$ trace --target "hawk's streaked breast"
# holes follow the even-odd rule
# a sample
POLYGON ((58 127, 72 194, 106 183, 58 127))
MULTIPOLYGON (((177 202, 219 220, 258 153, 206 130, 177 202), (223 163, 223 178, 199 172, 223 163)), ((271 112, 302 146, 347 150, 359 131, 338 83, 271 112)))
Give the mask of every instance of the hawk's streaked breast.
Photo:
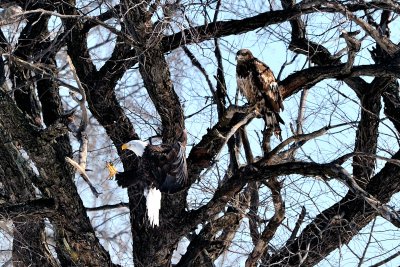
POLYGON ((247 76, 237 76, 237 84, 239 88, 240 93, 246 98, 249 103, 250 104, 254 104, 258 102, 262 97, 261 93, 256 87, 253 81, 253 76, 251 73, 247 73, 247 76))

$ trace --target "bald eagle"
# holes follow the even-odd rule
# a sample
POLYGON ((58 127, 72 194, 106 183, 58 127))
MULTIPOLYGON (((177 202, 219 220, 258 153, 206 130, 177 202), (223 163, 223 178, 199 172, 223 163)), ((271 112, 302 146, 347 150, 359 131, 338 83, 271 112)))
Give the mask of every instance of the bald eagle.
POLYGON ((278 85, 271 69, 264 63, 252 55, 251 51, 247 49, 242 49, 237 52, 236 57, 237 62, 236 73, 237 84, 240 92, 246 98, 250 105, 256 105, 261 114, 264 114, 265 128, 271 128, 276 136, 282 141, 280 123, 285 124, 279 114, 280 110, 284 110, 282 101, 282 97, 278 89, 278 85))
POLYGON ((139 163, 137 170, 130 170, 118 173, 115 175, 118 185, 124 187, 128 187, 135 184, 135 177, 140 177, 148 185, 144 193, 147 199, 146 203, 148 216, 152 226, 159 225, 159 210, 161 206, 161 192, 172 194, 181 191, 187 183, 188 177, 185 153, 185 143, 177 142, 171 145, 168 144, 154 145, 138 140, 134 140, 122 145, 122 150, 130 150, 138 156, 139 163))

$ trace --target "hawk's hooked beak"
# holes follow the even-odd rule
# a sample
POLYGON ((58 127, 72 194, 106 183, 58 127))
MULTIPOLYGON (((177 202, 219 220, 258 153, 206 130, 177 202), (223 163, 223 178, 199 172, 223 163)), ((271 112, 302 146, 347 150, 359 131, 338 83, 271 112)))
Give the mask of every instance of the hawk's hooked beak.
POLYGON ((122 145, 121 148, 123 150, 125 150, 129 148, 129 145, 126 143, 122 145))

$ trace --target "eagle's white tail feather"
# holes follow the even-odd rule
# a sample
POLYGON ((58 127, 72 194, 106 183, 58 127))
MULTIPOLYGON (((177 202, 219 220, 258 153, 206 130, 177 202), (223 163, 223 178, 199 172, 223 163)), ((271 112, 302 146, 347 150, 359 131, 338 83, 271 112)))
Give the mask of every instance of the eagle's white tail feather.
POLYGON ((147 207, 147 213, 150 223, 153 227, 155 226, 159 226, 159 211, 161 207, 161 192, 157 189, 154 187, 148 190, 146 205, 147 207))

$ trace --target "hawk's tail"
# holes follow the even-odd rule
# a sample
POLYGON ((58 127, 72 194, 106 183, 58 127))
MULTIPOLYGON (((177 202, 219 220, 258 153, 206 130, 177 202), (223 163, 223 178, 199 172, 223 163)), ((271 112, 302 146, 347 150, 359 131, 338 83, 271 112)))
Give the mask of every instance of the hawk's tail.
POLYGON ((266 111, 264 121, 265 119, 265 127, 268 128, 272 128, 273 131, 276 137, 277 136, 278 137, 280 141, 282 141, 281 130, 279 123, 285 124, 282 118, 280 117, 279 113, 272 111, 266 111))

